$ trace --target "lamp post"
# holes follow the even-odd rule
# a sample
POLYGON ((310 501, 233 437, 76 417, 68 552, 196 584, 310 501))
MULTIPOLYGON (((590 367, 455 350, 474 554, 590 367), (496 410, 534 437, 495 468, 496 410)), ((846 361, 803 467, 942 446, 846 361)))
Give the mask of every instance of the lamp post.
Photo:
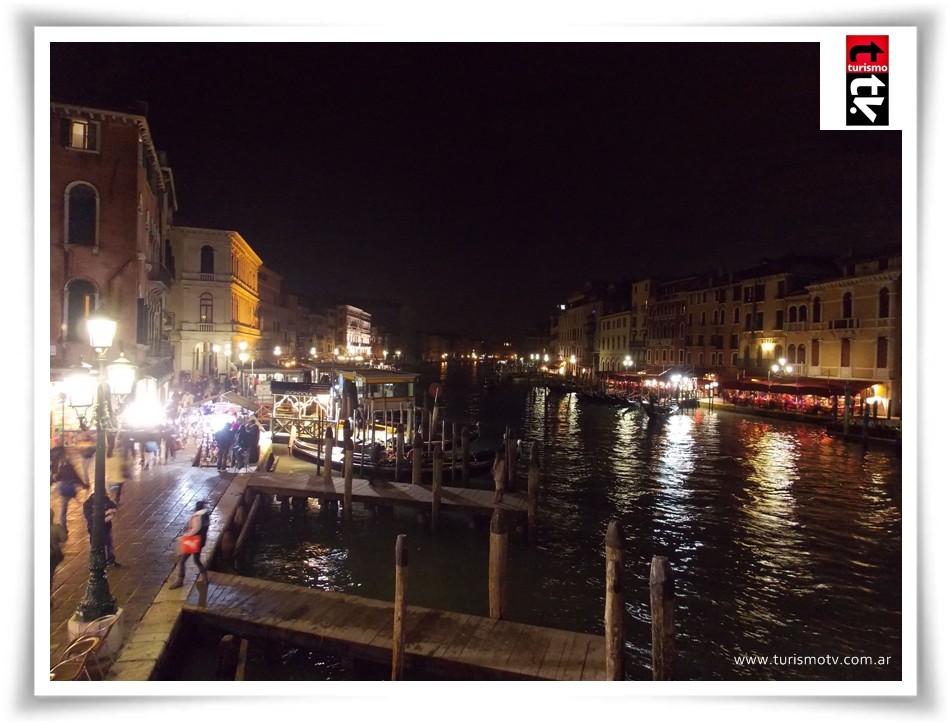
POLYGON ((248 353, 242 350, 239 354, 239 360, 241 364, 241 378, 240 383, 241 387, 242 395, 246 395, 245 368, 245 364, 249 358, 248 353))
POLYGON ((77 619, 85 624, 103 616, 116 613, 117 609, 116 600, 111 594, 105 572, 105 495, 106 424, 111 418, 109 399, 111 392, 121 396, 130 394, 134 380, 135 366, 122 356, 115 364, 108 366, 108 378, 106 372, 105 357, 114 340, 116 321, 100 313, 95 313, 86 320, 91 345, 96 351, 99 364, 98 376, 93 399, 89 397, 88 374, 81 374, 70 379, 70 405, 77 409, 95 404, 95 420, 97 429, 93 502, 92 530, 90 535, 89 578, 84 596, 76 612, 77 619))

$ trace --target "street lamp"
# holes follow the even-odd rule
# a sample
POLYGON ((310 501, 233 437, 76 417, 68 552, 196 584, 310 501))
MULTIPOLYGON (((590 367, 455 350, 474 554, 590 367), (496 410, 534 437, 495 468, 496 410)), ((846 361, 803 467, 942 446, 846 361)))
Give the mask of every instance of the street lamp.
POLYGON ((116 321, 100 313, 95 313, 87 319, 87 328, 91 345, 96 351, 99 367, 97 379, 89 374, 71 376, 70 381, 69 404, 75 408, 95 406, 95 420, 97 429, 93 502, 92 530, 90 535, 89 578, 84 596, 76 612, 77 619, 85 624, 101 617, 117 612, 116 600, 111 594, 105 572, 105 479, 106 427, 111 419, 110 393, 122 396, 131 393, 136 367, 121 354, 119 359, 106 370, 105 357, 114 340, 116 321))
POLYGON ((792 373, 794 369, 792 365, 788 364, 785 358, 779 358, 777 362, 771 366, 768 377, 771 378, 774 373, 779 378, 792 373))

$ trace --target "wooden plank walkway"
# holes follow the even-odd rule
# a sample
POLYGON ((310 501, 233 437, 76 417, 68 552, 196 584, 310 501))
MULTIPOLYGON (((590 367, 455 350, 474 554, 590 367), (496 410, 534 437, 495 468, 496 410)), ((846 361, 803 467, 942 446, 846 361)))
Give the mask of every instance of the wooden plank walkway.
MULTIPOLYGON (((344 500, 344 478, 334 476, 331 483, 327 483, 323 476, 304 473, 283 473, 276 471, 240 474, 249 478, 247 485, 263 493, 281 496, 297 496, 340 501, 344 500)), ((377 481, 371 486, 368 480, 354 478, 352 482, 352 501, 366 505, 387 507, 408 506, 431 512, 432 494, 430 486, 384 481, 377 481)), ((510 516, 527 516, 528 503, 527 494, 520 492, 506 493, 501 504, 494 504, 494 491, 469 488, 443 486, 441 490, 441 510, 486 515, 491 516, 497 507, 510 516)))
MULTIPOLYGON (((477 616, 409 606, 406 615, 406 664, 410 674, 415 667, 429 675, 451 673, 475 679, 605 680, 605 654, 604 637, 497 620, 477 616)), ((199 584, 191 590, 184 611, 208 618, 234 634, 247 637, 272 637, 307 647, 327 649, 350 656, 386 663, 391 662, 393 603, 214 572, 208 585, 199 584)))

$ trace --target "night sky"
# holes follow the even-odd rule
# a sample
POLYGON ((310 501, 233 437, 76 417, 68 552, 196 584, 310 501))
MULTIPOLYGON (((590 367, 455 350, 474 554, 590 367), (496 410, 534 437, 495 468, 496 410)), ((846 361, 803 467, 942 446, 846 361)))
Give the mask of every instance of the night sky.
POLYGON ((236 230, 297 293, 340 295, 358 302, 375 299, 410 304, 424 328, 496 339, 517 338, 547 319, 552 308, 588 280, 736 268, 792 251, 807 253, 858 251, 900 242, 900 132, 819 132, 818 44, 331 44, 54 43, 51 47, 51 99, 88 105, 116 106, 144 99, 155 144, 169 155, 180 203, 175 223, 236 230))

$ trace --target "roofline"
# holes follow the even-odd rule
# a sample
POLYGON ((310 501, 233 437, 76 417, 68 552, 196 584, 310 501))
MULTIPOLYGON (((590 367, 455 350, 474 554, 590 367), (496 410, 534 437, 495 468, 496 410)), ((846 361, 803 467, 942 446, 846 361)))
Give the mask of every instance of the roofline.
POLYGON ((75 112, 84 113, 92 116, 111 117, 119 119, 130 120, 138 126, 146 145, 151 163, 153 163, 158 172, 159 183, 165 191, 165 182, 162 170, 168 167, 163 167, 159 159, 158 151, 153 141, 147 118, 142 115, 101 108, 63 103, 52 101, 49 106, 55 111, 75 112))

